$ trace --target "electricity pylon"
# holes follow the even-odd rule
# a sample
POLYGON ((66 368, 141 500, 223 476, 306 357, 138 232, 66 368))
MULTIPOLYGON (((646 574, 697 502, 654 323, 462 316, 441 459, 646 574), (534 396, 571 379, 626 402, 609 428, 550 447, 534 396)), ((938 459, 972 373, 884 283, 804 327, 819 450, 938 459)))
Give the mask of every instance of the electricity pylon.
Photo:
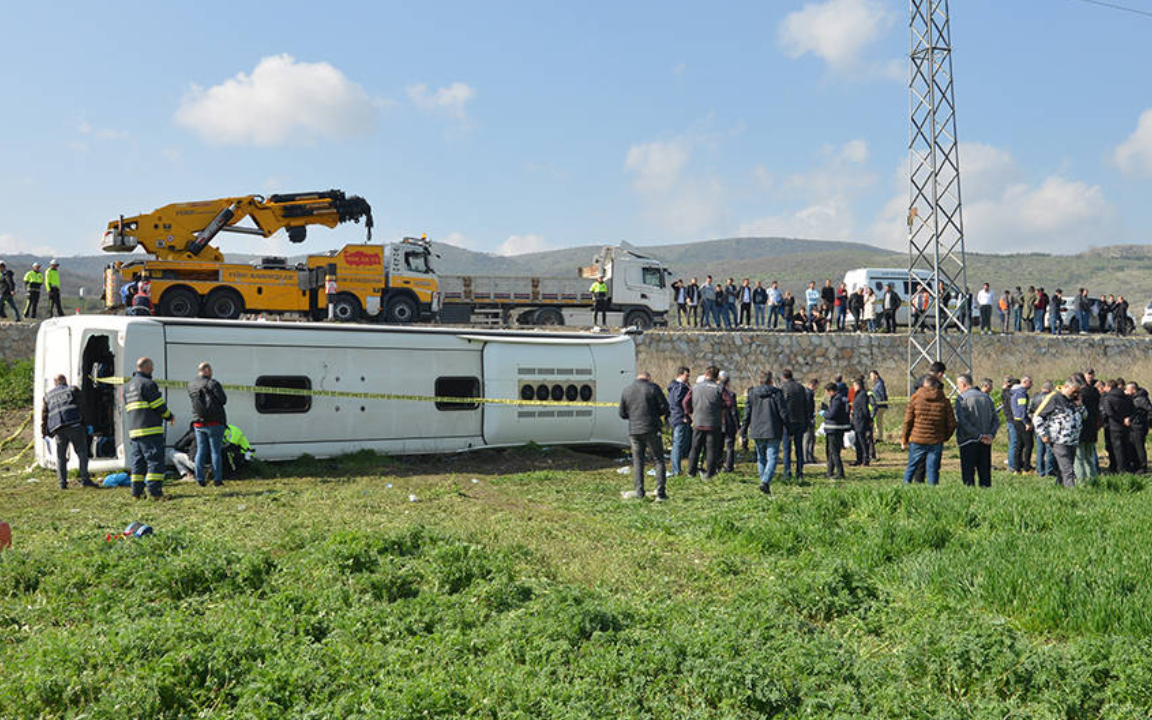
POLYGON ((910 0, 910 200, 907 218, 909 245, 909 296, 908 387, 937 359, 947 365, 946 385, 950 392, 955 389, 955 376, 972 371, 970 300, 967 281, 960 183, 960 166, 956 124, 948 0, 910 0))

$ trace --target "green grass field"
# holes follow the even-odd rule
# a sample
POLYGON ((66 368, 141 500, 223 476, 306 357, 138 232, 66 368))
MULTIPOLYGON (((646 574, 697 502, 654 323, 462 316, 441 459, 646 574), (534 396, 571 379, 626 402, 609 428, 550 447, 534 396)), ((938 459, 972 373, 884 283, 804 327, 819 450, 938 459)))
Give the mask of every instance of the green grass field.
POLYGON ((758 493, 750 463, 712 483, 674 478, 669 503, 623 502, 618 494, 631 483, 613 456, 532 449, 400 461, 368 455, 271 467, 272 478, 232 482, 221 491, 173 482, 169 504, 135 504, 124 490, 58 492, 50 475, 7 469, 0 479, 0 518, 14 525, 15 549, 0 554, 0 716, 7 718, 535 718, 544 717, 1143 718, 1152 713, 1152 529, 1152 495, 1137 477, 1120 477, 1091 489, 1061 490, 1048 481, 997 474, 991 491, 960 487, 953 458, 939 488, 899 486, 899 449, 887 445, 882 466, 863 472, 849 467, 850 481, 777 486, 772 499, 758 493), (108 542, 103 538, 134 520, 147 521, 157 532, 145 540, 108 542))

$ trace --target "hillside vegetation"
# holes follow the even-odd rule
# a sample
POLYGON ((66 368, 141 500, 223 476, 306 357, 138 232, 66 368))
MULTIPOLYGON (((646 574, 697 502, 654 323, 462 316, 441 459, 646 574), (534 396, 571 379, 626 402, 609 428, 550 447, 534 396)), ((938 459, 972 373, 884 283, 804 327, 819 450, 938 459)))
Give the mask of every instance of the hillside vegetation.
POLYGON ((1152 713, 1152 536, 1152 495, 1137 477, 1120 477, 1094 489, 1060 490, 1045 481, 998 476, 989 492, 960 488, 952 455, 941 488, 899 486, 897 452, 887 445, 884 464, 837 484, 778 485, 772 500, 756 491, 750 464, 714 483, 673 479, 670 503, 622 502, 618 493, 629 484, 612 459, 562 450, 502 452, 402 461, 368 455, 276 467, 281 477, 231 483, 220 492, 173 484, 174 500, 161 506, 133 504, 125 490, 57 492, 46 474, 30 485, 21 473, 0 476, 0 513, 15 529, 16 549, 0 553, 0 707, 5 718, 376 718, 942 718, 1141 718, 1152 713), (104 536, 134 520, 147 521, 157 532, 145 540, 105 542, 104 536))

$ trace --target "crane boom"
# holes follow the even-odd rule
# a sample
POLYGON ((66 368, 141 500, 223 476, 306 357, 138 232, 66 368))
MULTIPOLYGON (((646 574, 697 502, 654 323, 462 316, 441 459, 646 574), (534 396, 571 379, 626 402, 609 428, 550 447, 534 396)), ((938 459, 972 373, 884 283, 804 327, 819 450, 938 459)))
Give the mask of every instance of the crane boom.
POLYGON ((361 196, 348 196, 341 190, 326 191, 272 195, 268 197, 256 195, 166 205, 147 214, 119 218, 110 222, 103 236, 102 249, 108 252, 130 252, 138 246, 162 260, 201 260, 221 262, 225 259, 220 250, 209 243, 223 231, 269 236, 284 228, 291 242, 302 242, 306 236, 306 225, 321 225, 331 228, 348 221, 357 222, 364 218, 369 241, 373 224, 371 206, 361 196), (245 218, 250 218, 255 227, 238 226, 245 218))

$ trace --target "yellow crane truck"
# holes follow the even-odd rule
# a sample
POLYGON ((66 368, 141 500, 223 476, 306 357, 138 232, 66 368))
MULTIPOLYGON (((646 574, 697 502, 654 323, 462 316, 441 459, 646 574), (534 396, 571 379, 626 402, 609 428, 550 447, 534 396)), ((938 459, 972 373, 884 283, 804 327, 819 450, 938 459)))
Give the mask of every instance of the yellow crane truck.
POLYGON ((427 241, 410 238, 389 245, 351 244, 324 254, 310 255, 292 266, 284 257, 267 257, 249 264, 227 262, 219 249, 209 243, 223 231, 268 237, 283 229, 292 243, 303 242, 308 224, 336 228, 340 223, 365 221, 369 241, 374 220, 367 200, 336 190, 319 192, 235 197, 167 205, 147 214, 111 220, 103 237, 102 250, 120 253, 142 248, 152 258, 113 262, 105 271, 104 303, 111 309, 125 304, 119 289, 145 274, 150 283, 150 295, 159 316, 235 319, 246 313, 302 314, 316 320, 330 315, 344 322, 371 317, 400 324, 434 317, 439 309, 436 277, 427 265, 431 252, 427 241), (252 225, 239 225, 247 218, 252 225))

